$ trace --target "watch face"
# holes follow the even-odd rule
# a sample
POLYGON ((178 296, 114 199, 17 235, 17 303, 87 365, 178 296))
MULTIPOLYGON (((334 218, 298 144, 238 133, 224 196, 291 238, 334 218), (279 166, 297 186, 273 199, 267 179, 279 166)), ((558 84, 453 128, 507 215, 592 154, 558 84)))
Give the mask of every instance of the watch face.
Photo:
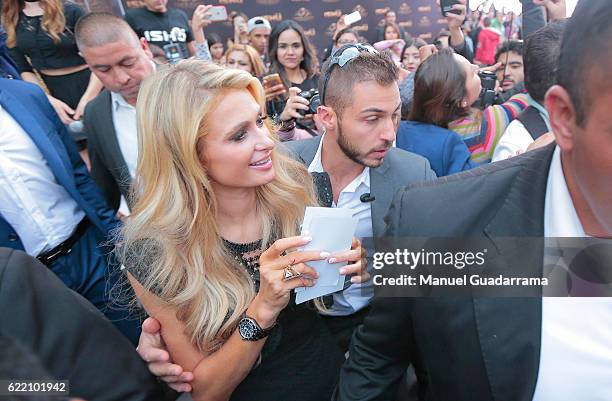
POLYGON ((246 339, 249 339, 254 338, 256 331, 256 327, 254 323, 254 322, 247 318, 244 318, 240 321, 239 326, 239 332, 242 337, 246 339))

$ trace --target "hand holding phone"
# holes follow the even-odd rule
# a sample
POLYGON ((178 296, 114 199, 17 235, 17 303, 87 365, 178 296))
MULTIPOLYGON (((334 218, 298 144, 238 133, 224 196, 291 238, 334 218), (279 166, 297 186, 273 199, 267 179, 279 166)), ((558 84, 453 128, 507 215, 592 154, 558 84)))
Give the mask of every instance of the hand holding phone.
POLYGON ((228 18, 227 10, 225 6, 221 5, 217 6, 213 6, 209 8, 207 13, 208 15, 208 19, 211 21, 226 21, 228 18))
POLYGON ((344 21, 347 26, 349 26, 361 20, 361 16, 359 11, 353 11, 355 12, 349 14, 344 17, 344 21))
POLYGON ((274 73, 264 76, 262 79, 262 85, 266 94, 267 101, 277 97, 281 96, 287 93, 287 89, 278 73, 274 73))
POLYGON ((440 4, 441 10, 443 16, 446 17, 448 13, 458 14, 457 15, 461 14, 461 11, 459 10, 454 9, 453 6, 457 4, 462 4, 461 1, 457 0, 440 0, 440 4))

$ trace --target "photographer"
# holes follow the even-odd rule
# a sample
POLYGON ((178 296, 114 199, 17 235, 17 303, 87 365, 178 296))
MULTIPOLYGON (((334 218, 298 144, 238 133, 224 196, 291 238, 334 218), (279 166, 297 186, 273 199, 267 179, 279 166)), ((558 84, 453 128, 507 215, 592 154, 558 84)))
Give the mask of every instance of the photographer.
POLYGON ((316 136, 315 126, 312 119, 313 111, 309 111, 309 97, 314 96, 319 81, 318 64, 315 51, 305 34, 303 28, 296 22, 292 20, 285 20, 278 24, 271 33, 269 45, 270 67, 270 73, 279 75, 282 82, 277 85, 269 87, 265 85, 268 115, 281 125, 281 131, 290 131, 295 124, 300 129, 308 131, 312 136, 316 136))

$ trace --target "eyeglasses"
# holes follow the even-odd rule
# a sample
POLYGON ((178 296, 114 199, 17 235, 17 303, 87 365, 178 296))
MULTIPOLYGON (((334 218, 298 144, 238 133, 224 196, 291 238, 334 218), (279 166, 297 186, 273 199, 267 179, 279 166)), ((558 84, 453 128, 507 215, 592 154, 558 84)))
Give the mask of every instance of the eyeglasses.
POLYGON ((380 54, 377 50, 368 44, 354 43, 344 45, 335 51, 330 59, 328 66, 324 74, 324 81, 321 96, 321 104, 325 106, 325 100, 326 88, 333 68, 337 65, 342 68, 352 60, 359 56, 360 53, 365 52, 372 54, 380 54))

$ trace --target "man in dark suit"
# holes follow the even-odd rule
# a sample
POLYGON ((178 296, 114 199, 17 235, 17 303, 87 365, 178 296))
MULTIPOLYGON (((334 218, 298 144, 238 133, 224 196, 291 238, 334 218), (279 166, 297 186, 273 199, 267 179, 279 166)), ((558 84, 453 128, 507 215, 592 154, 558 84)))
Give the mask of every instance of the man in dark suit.
POLYGON ((119 17, 104 13, 91 13, 81 18, 75 28, 76 39, 80 52, 92 71, 104 85, 105 89, 87 105, 84 120, 85 131, 88 135, 88 148, 92 167, 91 176, 101 189, 108 204, 115 210, 119 210, 121 197, 130 203, 130 190, 136 167, 138 153, 136 125, 136 102, 141 82, 156 71, 152 55, 144 38, 139 39, 127 23, 119 17))
MULTIPOLYGON (((458 298, 379 298, 374 301, 371 312, 353 336, 349 358, 342 370, 336 400, 390 400, 404 368, 410 363, 416 368, 422 400, 493 401, 610 399, 612 392, 612 335, 611 331, 612 298, 494 298, 467 296, 458 298)), ((435 237, 479 237, 503 258, 516 250, 502 237, 612 237, 612 138, 610 134, 609 111, 612 106, 612 48, 608 45, 612 37, 612 4, 606 0, 583 0, 578 5, 564 35, 556 85, 547 92, 546 103, 557 144, 509 160, 414 187, 398 193, 389 216, 388 235, 394 237, 422 236, 435 237)), ((510 275, 521 270, 543 275, 544 253, 540 247, 528 247, 523 257, 528 263, 515 263, 501 272, 510 275)))
MULTIPOLYGON (((7 248, 0 248, 0 337, 14 338, 26 350, 38 359, 48 377, 60 380, 69 380, 71 397, 81 397, 89 401, 160 401, 165 399, 160 387, 132 346, 89 302, 69 289, 49 271, 35 259, 22 252, 7 248)), ((0 361, 2 379, 39 380, 46 377, 41 371, 18 370, 23 360, 0 361), (11 372, 7 369, 8 362, 17 371, 11 372)))
POLYGON ((119 223, 92 180, 69 134, 39 87, 22 81, 0 78, 0 245, 25 251, 43 262, 70 288, 81 294, 107 315, 123 332, 134 340, 138 336, 139 328, 135 321, 125 320, 125 311, 110 306, 110 299, 107 287, 114 285, 119 269, 108 261, 110 235, 119 223))

